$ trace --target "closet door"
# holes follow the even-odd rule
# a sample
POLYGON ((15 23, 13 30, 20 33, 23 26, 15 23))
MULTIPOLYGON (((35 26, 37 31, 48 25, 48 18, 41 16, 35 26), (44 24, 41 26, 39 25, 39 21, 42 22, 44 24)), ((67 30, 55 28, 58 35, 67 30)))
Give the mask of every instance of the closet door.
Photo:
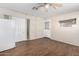
POLYGON ((33 18, 31 19, 30 20, 30 40, 35 39, 36 35, 36 22, 34 18, 33 18))
POLYGON ((42 18, 33 18, 31 19, 30 20, 30 40, 35 39, 37 39, 43 37, 44 35, 43 36, 44 30, 44 22, 42 18))
POLYGON ((14 34, 14 22, 13 24, 14 21, 13 20, 1 19, 0 20, 0 52, 5 50, 10 49, 15 47, 14 34))
POLYGON ((26 26, 27 22, 26 20, 27 19, 14 17, 12 18, 15 22, 15 27, 14 25, 15 29, 14 28, 15 32, 15 42, 23 41, 27 40, 27 33, 26 35, 27 28, 26 30, 27 26, 27 24, 26 26))
POLYGON ((40 38, 44 37, 44 19, 40 18, 37 18, 36 22, 37 20, 36 25, 36 38, 40 38))

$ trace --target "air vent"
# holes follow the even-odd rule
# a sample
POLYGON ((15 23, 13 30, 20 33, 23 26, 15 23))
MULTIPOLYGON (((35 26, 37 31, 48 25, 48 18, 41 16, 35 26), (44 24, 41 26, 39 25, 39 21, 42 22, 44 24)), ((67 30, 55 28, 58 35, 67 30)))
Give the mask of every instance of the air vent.
POLYGON ((13 18, 9 15, 4 15, 4 19, 10 19, 13 18))

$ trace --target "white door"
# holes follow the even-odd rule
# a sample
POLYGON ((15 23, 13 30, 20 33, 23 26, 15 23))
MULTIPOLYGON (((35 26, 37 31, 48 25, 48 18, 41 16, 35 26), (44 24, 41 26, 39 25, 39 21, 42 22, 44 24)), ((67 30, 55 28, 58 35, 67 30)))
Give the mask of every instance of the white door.
POLYGON ((30 40, 40 38, 44 37, 44 20, 41 18, 33 18, 31 19, 30 20, 30 40))
POLYGON ((26 33, 27 29, 25 28, 27 27, 26 22, 27 24, 26 19, 22 18, 14 17, 11 18, 15 21, 15 27, 14 25, 15 29, 14 28, 15 32, 15 42, 17 42, 27 40, 26 35, 27 37, 26 33))
POLYGON ((14 33, 13 20, 0 19, 0 51, 2 51, 15 47, 14 34, 14 33))

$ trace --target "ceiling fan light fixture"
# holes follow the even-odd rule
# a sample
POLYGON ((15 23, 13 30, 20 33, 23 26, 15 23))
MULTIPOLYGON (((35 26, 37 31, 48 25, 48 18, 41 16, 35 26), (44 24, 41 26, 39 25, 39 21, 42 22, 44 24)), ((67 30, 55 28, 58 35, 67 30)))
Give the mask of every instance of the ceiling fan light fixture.
POLYGON ((44 7, 48 9, 49 8, 49 4, 45 4, 47 5, 44 7))
POLYGON ((63 6, 61 5, 63 4, 55 3, 46 3, 42 4, 38 6, 31 8, 37 10, 42 8, 40 7, 46 8, 44 9, 49 9, 51 7, 55 9, 57 9, 63 6))
POLYGON ((54 9, 58 9, 60 7, 54 6, 53 7, 54 9))

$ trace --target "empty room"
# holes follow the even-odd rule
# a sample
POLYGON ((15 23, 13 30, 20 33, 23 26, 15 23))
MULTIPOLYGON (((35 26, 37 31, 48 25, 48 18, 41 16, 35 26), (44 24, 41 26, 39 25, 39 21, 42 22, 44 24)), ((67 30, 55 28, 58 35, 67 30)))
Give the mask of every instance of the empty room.
POLYGON ((0 56, 79 56, 79 3, 0 3, 0 56))

